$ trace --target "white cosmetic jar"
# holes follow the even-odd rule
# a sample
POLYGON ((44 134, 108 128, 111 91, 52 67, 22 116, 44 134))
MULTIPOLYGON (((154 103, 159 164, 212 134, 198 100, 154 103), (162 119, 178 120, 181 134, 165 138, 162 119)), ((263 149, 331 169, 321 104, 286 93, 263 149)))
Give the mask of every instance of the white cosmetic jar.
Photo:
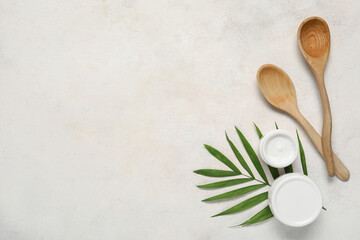
POLYGON ((322 197, 319 187, 308 177, 298 173, 290 173, 278 177, 273 183, 269 191, 268 199, 270 208, 276 219, 289 226, 296 227, 300 227, 305 226, 313 222, 319 215, 322 208, 322 197))
POLYGON ((269 165, 276 168, 282 168, 288 166, 294 162, 297 157, 298 153, 298 148, 296 140, 290 133, 285 130, 281 129, 279 130, 275 130, 271 131, 266 134, 261 138, 259 147, 261 159, 269 165))

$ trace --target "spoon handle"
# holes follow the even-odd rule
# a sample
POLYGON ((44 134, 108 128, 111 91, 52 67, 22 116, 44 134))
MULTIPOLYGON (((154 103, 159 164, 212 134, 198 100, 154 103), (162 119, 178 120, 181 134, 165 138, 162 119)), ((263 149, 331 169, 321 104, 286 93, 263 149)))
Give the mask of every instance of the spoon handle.
MULTIPOLYGON (((292 115, 302 126, 305 130, 315 146, 319 152, 323 157, 324 159, 324 156, 321 137, 303 115, 299 112, 295 113, 297 114, 292 114, 292 115)), ((332 152, 334 161, 335 169, 335 173, 338 178, 344 181, 348 181, 350 177, 350 173, 349 171, 343 163, 337 156, 336 154, 332 152)))
POLYGON ((324 73, 323 71, 319 73, 315 71, 313 71, 317 82, 320 94, 323 111, 323 120, 322 135, 321 140, 322 144, 323 156, 325 160, 329 176, 333 177, 335 173, 333 157, 333 153, 331 143, 332 121, 330 106, 328 97, 324 81, 324 73))

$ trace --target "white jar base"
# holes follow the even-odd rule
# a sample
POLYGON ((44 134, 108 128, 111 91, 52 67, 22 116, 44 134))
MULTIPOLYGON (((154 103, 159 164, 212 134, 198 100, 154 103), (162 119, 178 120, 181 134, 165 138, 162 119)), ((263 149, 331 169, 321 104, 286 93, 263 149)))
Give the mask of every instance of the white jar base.
POLYGON ((305 226, 313 222, 320 214, 322 207, 322 197, 319 187, 308 177, 298 173, 289 173, 277 178, 273 183, 269 191, 269 206, 276 219, 289 226, 296 227, 300 227, 305 226))

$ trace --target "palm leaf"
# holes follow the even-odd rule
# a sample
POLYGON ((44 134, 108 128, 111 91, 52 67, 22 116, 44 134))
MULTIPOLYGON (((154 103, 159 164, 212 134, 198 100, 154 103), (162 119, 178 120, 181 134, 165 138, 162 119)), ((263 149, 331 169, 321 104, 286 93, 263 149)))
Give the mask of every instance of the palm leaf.
POLYGON ((234 179, 222 181, 212 183, 203 185, 199 185, 196 187, 203 188, 207 188, 211 189, 216 188, 221 188, 231 186, 248 182, 254 180, 250 178, 240 178, 238 179, 234 179))
POLYGON ((245 187, 227 192, 202 200, 203 202, 214 201, 219 200, 228 199, 240 196, 250 192, 254 191, 263 187, 267 185, 265 184, 256 184, 258 185, 253 185, 245 187))
MULTIPOLYGON (((254 175, 243 157, 225 132, 226 138, 231 148, 242 167, 248 172, 250 176, 241 173, 239 169, 223 154, 216 149, 208 145, 204 145, 207 150, 216 158, 232 170, 202 169, 193 172, 197 174, 210 177, 225 177, 243 175, 247 177, 215 182, 196 186, 203 189, 209 189, 222 188, 252 181, 254 180, 259 182, 262 184, 253 185, 244 187, 213 196, 203 200, 204 202, 228 199, 241 196, 248 193, 252 192, 265 186, 270 185, 262 166, 254 150, 240 130, 235 125, 235 128, 245 149, 257 171, 264 181, 264 182, 255 178, 254 175)), ((220 213, 213 216, 212 217, 225 215, 240 212, 251 208, 268 199, 268 192, 264 192, 247 199, 228 209, 220 213)), ((264 221, 269 218, 274 217, 268 204, 267 206, 246 221, 236 226, 246 226, 264 221)), ((298 132, 296 130, 301 161, 304 174, 307 175, 307 169, 305 156, 301 141, 298 132)), ((273 177, 275 180, 279 175, 279 170, 270 166, 268 166, 273 177)), ((256 124, 254 123, 259 139, 260 139, 264 136, 256 124)), ((293 166, 291 165, 284 168, 286 173, 293 172, 293 166)), ((279 129, 277 123, 275 122, 276 129, 279 129)))
POLYGON ((236 226, 246 226, 257 223, 264 221, 274 216, 270 209, 269 205, 267 205, 267 206, 255 215, 248 220, 236 226))
POLYGON ((209 152, 212 155, 227 166, 235 172, 241 173, 240 171, 229 159, 216 149, 208 145, 204 144, 205 147, 209 152))
POLYGON ((195 170, 194 173, 205 176, 212 177, 224 177, 240 175, 242 174, 236 172, 224 170, 210 169, 202 169, 198 170, 195 170))
POLYGON ((275 179, 280 176, 278 169, 268 165, 270 172, 273 178, 274 179, 275 179))
POLYGON ((256 129, 259 139, 261 139, 263 136, 262 132, 260 130, 256 124, 254 123, 253 123, 256 129))
POLYGON ((268 192, 264 192, 260 194, 259 194, 244 201, 220 213, 213 216, 211 217, 213 217, 230 214, 246 210, 264 201, 268 198, 268 192))
POLYGON ((265 182, 265 183, 269 185, 269 183, 265 173, 259 160, 256 154, 251 146, 247 140, 241 132, 237 127, 235 127, 238 134, 242 142, 245 149, 254 165, 256 169, 262 178, 265 182))
MULTIPOLYGON (((267 165, 274 180, 275 179, 280 176, 278 169, 271 166, 267 165)), ((254 124, 260 140, 263 136, 262 132, 260 130, 256 124, 254 123, 252 124, 254 124)))
POLYGON ((226 138, 231 148, 239 162, 242 166, 249 174, 250 176, 254 178, 254 176, 248 165, 238 150, 233 143, 229 138, 227 134, 225 132, 226 138))
POLYGON ((292 173, 293 171, 293 167, 294 166, 290 165, 284 168, 286 174, 287 173, 292 173))
POLYGON ((298 131, 296 129, 296 131, 298 142, 300 155, 301 163, 304 175, 308 175, 306 161, 305 155, 301 141, 299 137, 298 131))

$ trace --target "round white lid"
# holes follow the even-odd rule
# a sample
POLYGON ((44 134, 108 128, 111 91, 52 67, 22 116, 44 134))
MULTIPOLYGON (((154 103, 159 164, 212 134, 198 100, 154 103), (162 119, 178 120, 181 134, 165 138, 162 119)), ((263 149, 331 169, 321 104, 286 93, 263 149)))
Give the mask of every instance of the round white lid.
POLYGON ((285 224, 294 227, 299 227, 307 225, 313 222, 318 216, 322 208, 322 196, 319 188, 309 177, 296 173, 289 173, 291 174, 286 174, 276 179, 271 187, 269 191, 269 204, 272 212, 276 219, 285 224))
POLYGON ((297 143, 295 139, 288 131, 281 129, 277 130, 273 130, 269 132, 262 137, 260 141, 260 155, 263 161, 269 165, 276 168, 280 168, 288 166, 294 162, 297 157, 298 153, 298 148, 297 143))

